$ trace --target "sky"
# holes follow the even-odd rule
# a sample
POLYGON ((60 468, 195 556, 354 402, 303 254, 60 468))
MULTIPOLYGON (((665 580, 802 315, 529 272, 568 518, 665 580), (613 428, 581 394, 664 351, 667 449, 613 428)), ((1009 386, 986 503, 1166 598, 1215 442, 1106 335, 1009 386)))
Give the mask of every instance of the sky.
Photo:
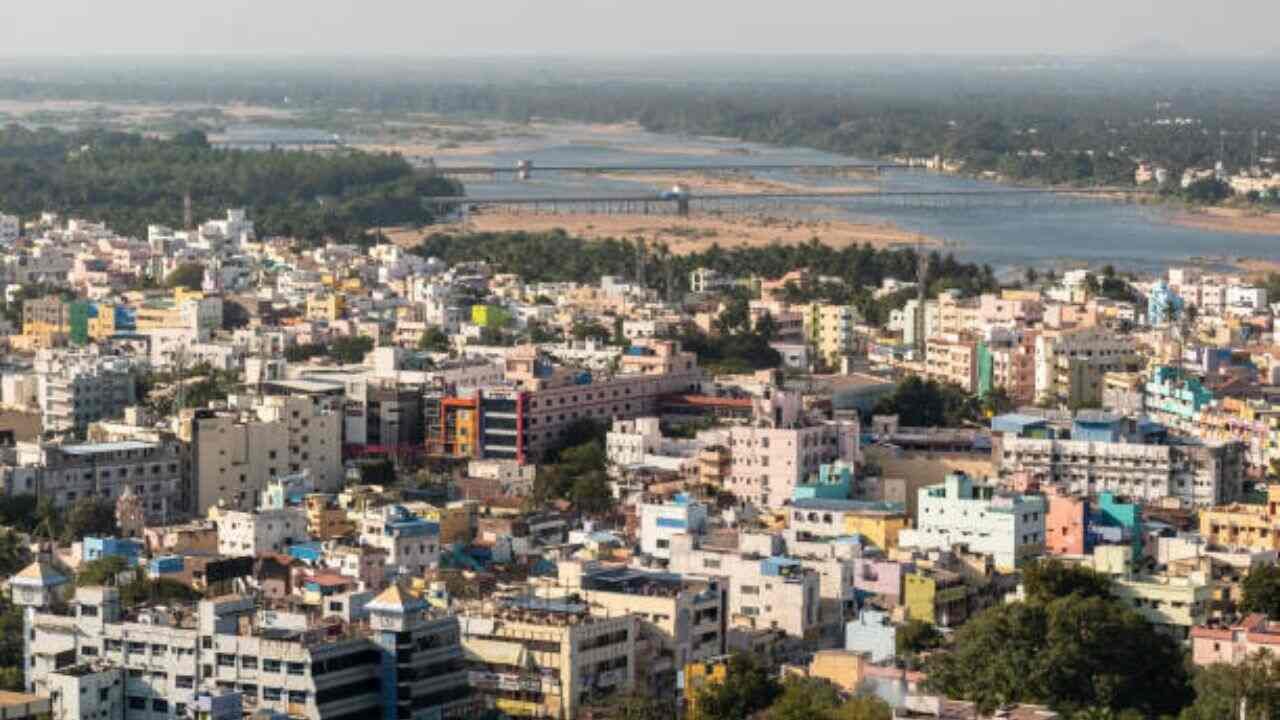
POLYGON ((247 54, 327 55, 400 54, 447 55, 533 54, 806 53, 1039 53, 1078 55, 1123 53, 1138 48, 1175 49, 1187 55, 1255 55, 1280 52, 1280 0, 799 0, 409 0, 0 0, 0 56, 28 55, 247 54))

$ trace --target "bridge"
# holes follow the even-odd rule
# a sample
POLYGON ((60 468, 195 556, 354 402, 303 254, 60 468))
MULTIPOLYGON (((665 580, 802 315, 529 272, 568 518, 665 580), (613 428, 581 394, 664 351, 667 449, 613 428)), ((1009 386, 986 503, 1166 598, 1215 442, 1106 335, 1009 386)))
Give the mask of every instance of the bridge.
MULTIPOLYGON (((891 163, 758 163, 754 164, 665 164, 573 165, 536 165, 537 173, 641 173, 694 172, 698 171, 740 173, 779 171, 806 171, 829 174, 852 172, 869 172, 878 174, 887 170, 905 170, 916 166, 891 163)), ((535 171, 535 164, 530 160, 521 160, 511 167, 485 166, 442 166, 430 164, 436 173, 451 176, 480 175, 496 176, 509 174, 520 180, 530 179, 535 171)))
POLYGON ((1018 207, 1037 202, 1091 201, 1104 200, 1126 201, 1152 193, 1144 189, 1099 187, 1080 189, 1024 188, 947 191, 869 191, 732 193, 696 195, 679 188, 670 192, 631 195, 467 197, 427 197, 423 201, 440 209, 461 208, 465 211, 483 211, 486 207, 516 212, 546 213, 577 212, 596 214, 671 214, 685 216, 696 210, 746 210, 777 209, 800 202, 836 202, 860 206, 927 207, 993 206, 1018 207))

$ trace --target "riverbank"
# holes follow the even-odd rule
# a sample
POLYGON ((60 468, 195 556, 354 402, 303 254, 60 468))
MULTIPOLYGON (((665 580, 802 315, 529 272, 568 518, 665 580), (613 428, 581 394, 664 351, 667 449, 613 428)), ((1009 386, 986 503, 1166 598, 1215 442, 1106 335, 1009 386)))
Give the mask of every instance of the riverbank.
POLYGON ((657 191, 664 191, 677 184, 686 185, 694 196, 708 194, 804 193, 873 193, 878 189, 870 184, 848 184, 821 186, 763 178, 750 173, 738 172, 683 171, 658 173, 605 173, 597 175, 607 179, 649 184, 657 191))
POLYGON ((651 244, 664 243, 674 255, 704 252, 714 245, 724 248, 765 247, 774 244, 793 245, 806 243, 815 238, 824 244, 836 248, 867 244, 877 248, 920 245, 941 246, 939 240, 906 230, 889 222, 859 222, 819 219, 801 219, 763 215, 722 216, 696 215, 685 218, 668 215, 635 216, 579 213, 571 214, 530 214, 487 211, 473 214, 465 222, 427 227, 422 231, 410 229, 388 229, 383 232, 392 242, 405 247, 416 246, 428 234, 435 232, 459 233, 478 232, 523 232, 538 233, 562 229, 568 234, 589 239, 624 238, 643 238, 651 244))
POLYGON ((1280 213, 1258 213, 1243 209, 1226 207, 1206 207, 1194 211, 1182 210, 1171 215, 1170 222, 1181 227, 1218 232, 1226 232, 1256 235, 1273 235, 1280 239, 1280 213))

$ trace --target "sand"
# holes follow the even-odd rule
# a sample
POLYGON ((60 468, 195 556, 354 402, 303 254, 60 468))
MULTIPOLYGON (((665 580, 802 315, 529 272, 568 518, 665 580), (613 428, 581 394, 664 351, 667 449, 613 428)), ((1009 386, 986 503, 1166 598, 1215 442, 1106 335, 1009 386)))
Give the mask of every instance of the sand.
POLYGON ((561 228, 571 235, 592 239, 643 237, 651 243, 665 243, 673 254, 687 254, 705 251, 714 245, 726 248, 805 243, 816 237, 824 244, 838 248, 867 244, 879 248, 907 245, 939 245, 938 240, 904 230, 891 223, 862 223, 834 220, 803 220, 763 215, 732 217, 697 215, 686 218, 664 215, 645 216, 586 214, 526 214, 486 212, 470 216, 464 223, 432 226, 423 231, 403 228, 383 230, 388 238, 399 245, 411 247, 419 243, 426 234, 433 232, 545 232, 561 228))
POLYGON ((870 193, 878 190, 872 185, 842 185, 820 186, 762 178, 749 173, 733 172, 714 173, 710 172, 670 172, 658 174, 617 172, 599 175, 608 179, 650 184, 656 190, 665 190, 678 183, 688 186, 694 195, 704 194, 767 193, 815 192, 820 193, 870 193))
POLYGON ((1211 207, 1192 212, 1179 212, 1171 217, 1171 222, 1179 226, 1210 231, 1265 235, 1273 235, 1280 239, 1280 213, 1264 213, 1260 214, 1237 208, 1211 207))

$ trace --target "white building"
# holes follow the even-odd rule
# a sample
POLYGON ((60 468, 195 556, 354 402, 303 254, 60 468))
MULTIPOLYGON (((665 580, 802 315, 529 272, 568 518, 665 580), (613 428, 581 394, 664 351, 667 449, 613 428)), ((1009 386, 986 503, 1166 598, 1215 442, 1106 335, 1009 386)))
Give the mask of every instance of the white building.
POLYGON ((136 385, 133 363, 126 358, 103 356, 95 352, 73 352, 43 349, 36 357, 34 369, 38 385, 37 393, 44 431, 82 433, 91 422, 120 416, 125 408, 137 404, 136 385))
POLYGON ((678 534, 701 534, 704 530, 708 512, 704 505, 678 497, 675 502, 659 504, 644 503, 639 506, 640 529, 640 542, 642 552, 653 557, 667 560, 671 558, 671 538, 678 534))
POLYGON ((926 549, 948 550, 957 545, 967 545, 970 551, 991 555, 997 568, 1011 569, 1027 558, 1041 553, 1044 547, 1046 503, 1042 496, 1001 493, 995 486, 977 485, 964 473, 952 473, 940 484, 919 489, 916 526, 915 530, 903 530, 899 535, 899 546, 926 549))
POLYGON ((247 512, 231 510, 218 512, 216 517, 219 553, 228 556, 255 556, 263 552, 280 553, 286 552, 289 545, 310 541, 307 531, 307 517, 304 511, 292 507, 247 512))
POLYGON ((0 213, 0 243, 8 244, 17 240, 20 235, 21 229, 20 218, 14 215, 0 213))

